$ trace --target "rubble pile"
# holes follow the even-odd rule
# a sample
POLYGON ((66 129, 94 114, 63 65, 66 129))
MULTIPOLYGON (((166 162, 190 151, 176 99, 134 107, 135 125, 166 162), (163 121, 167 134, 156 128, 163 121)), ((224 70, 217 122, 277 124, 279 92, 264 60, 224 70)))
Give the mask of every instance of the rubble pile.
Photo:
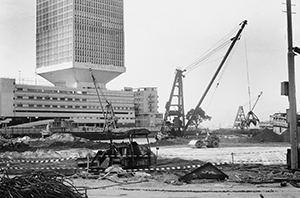
POLYGON ((38 149, 34 151, 16 152, 18 151, 8 152, 4 152, 0 153, 0 158, 15 159, 44 159, 63 158, 83 158, 89 155, 94 155, 92 150, 90 149, 85 148, 81 148, 79 149, 75 149, 61 150, 57 151, 49 149, 38 149))
POLYGON ((29 145, 20 139, 19 138, 15 139, 6 138, 0 135, 0 151, 15 151, 22 152, 29 149, 29 145))

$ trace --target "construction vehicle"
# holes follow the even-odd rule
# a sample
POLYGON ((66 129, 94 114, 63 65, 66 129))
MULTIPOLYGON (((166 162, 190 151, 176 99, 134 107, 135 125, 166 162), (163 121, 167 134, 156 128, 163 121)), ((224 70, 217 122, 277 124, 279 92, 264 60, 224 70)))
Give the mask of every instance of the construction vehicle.
POLYGON ((197 138, 192 140, 189 142, 189 146, 199 148, 205 147, 210 148, 214 148, 219 147, 220 138, 217 135, 210 133, 208 130, 203 133, 205 133, 204 137, 202 134, 197 135, 197 138))
MULTIPOLYGON (((185 133, 192 121, 190 118, 185 124, 184 104, 183 91, 182 78, 185 77, 182 73, 187 72, 187 69, 181 70, 177 69, 173 85, 171 91, 169 99, 165 106, 166 110, 164 116, 163 123, 160 131, 156 135, 156 139, 158 140, 181 136, 185 136, 185 133), (175 97, 177 102, 173 103, 172 102, 175 97), (173 106, 174 110, 169 109, 173 106)), ((240 38, 240 36, 247 22, 246 20, 239 25, 241 26, 236 35, 228 41, 226 41, 229 45, 230 41, 231 43, 228 49, 219 66, 213 76, 200 100, 195 108, 195 110, 191 116, 193 118, 195 114, 197 109, 199 109, 202 103, 215 80, 218 75, 235 44, 240 38)), ((190 141, 196 143, 201 141, 201 145, 205 145, 209 147, 218 147, 219 139, 215 138, 214 140, 208 138, 205 142, 202 138, 190 141)), ((210 57, 211 53, 207 55, 206 54, 205 58, 210 57)), ((194 65, 189 68, 192 68, 196 65, 194 65)), ((198 60, 196 64, 200 63, 198 60)), ((217 48, 221 50, 221 47, 217 48)), ((223 44, 222 47, 226 45, 223 44)))
POLYGON ((97 83, 91 68, 90 73, 93 80, 98 98, 104 117, 104 121, 103 130, 102 134, 106 134, 109 136, 110 144, 109 148, 103 151, 99 150, 89 165, 92 167, 96 162, 96 167, 92 168, 105 168, 112 165, 116 164, 121 165, 123 169, 130 168, 142 168, 146 167, 149 168, 155 161, 155 154, 151 150, 149 142, 148 135, 151 132, 145 128, 118 128, 117 123, 118 118, 115 116, 114 111, 113 105, 107 100, 101 89, 99 94, 97 83), (114 138, 118 136, 119 138, 120 136, 129 138, 129 141, 125 143, 117 144, 113 142, 114 138), (133 139, 137 137, 142 137, 146 138, 148 144, 141 146, 133 139), (100 97, 100 92, 106 103, 104 110, 100 97))

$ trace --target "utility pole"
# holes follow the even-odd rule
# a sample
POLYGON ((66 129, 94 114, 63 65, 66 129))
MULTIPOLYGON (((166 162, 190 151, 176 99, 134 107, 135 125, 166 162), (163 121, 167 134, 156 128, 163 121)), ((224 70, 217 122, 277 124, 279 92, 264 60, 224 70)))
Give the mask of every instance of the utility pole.
POLYGON ((299 168, 298 159, 298 138, 297 125, 298 121, 297 120, 296 99, 295 75, 295 70, 294 57, 295 55, 293 51, 293 43, 292 22, 291 0, 286 0, 287 16, 287 21, 288 43, 288 77, 289 81, 288 86, 288 91, 289 109, 288 114, 290 138, 291 148, 291 170, 295 170, 299 168))

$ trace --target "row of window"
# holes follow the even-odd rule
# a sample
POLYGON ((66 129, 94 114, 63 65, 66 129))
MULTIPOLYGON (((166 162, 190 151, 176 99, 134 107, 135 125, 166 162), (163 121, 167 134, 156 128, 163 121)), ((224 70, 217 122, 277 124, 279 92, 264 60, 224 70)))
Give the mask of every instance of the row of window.
MULTIPOLYGON (((90 44, 75 42, 75 49, 87 51, 87 50, 93 52, 101 52, 117 54, 122 55, 123 53, 123 49, 122 45, 114 42, 108 42, 102 41, 104 42, 99 42, 100 44, 90 44), (113 47, 107 46, 105 46, 104 43, 107 43, 107 45, 111 45, 113 47), (103 43, 103 46, 102 44, 103 43)), ((83 56, 83 54, 78 54, 81 55, 83 56)), ((97 58, 97 55, 96 56, 97 58)))
POLYGON ((119 25, 123 27, 123 18, 121 17, 122 15, 118 18, 113 17, 109 17, 105 15, 95 15, 88 13, 81 12, 79 11, 75 11, 75 22, 77 23, 90 25, 95 26, 100 26, 104 23, 115 24, 115 25, 119 25))
POLYGON ((56 3, 54 2, 52 3, 48 1, 41 4, 37 4, 36 9, 37 7, 37 16, 44 15, 44 14, 48 14, 49 17, 49 14, 54 12, 56 10, 55 15, 60 14, 67 11, 71 10, 73 5, 72 6, 72 2, 67 0, 63 0, 65 1, 57 2, 56 3))
POLYGON ((109 39, 117 42, 121 42, 122 41, 123 33, 123 26, 121 25, 111 24, 113 23, 100 22, 100 25, 96 25, 96 26, 88 24, 82 24, 79 22, 75 22, 75 30, 83 31, 81 32, 75 32, 80 34, 79 35, 87 37, 87 38, 105 39, 104 37, 108 35, 111 36, 113 36, 114 37, 109 39))
POLYGON ((75 4, 79 4, 91 7, 102 8, 103 8, 103 5, 118 7, 123 7, 123 0, 75 0, 75 4))
POLYGON ((37 0, 37 8, 40 9, 44 7, 48 7, 49 5, 53 5, 57 4, 57 6, 61 7, 72 3, 74 1, 72 0, 37 0))
POLYGON ((48 66, 60 64, 66 62, 70 62, 72 61, 72 57, 65 57, 56 59, 49 61, 51 60, 45 60, 39 61, 41 60, 37 59, 36 66, 38 68, 46 66, 48 66))
POLYGON ((66 45, 64 46, 56 47, 45 50, 38 51, 38 49, 36 54, 38 59, 41 58, 45 58, 43 59, 45 60, 41 59, 41 61, 48 61, 54 60, 60 58, 68 57, 72 57, 73 53, 72 49, 72 45, 66 45))
MULTIPOLYGON (((81 90, 65 90, 51 89, 33 88, 17 87, 16 90, 16 92, 22 92, 31 93, 29 92, 38 93, 53 93, 64 94, 81 95, 92 95, 92 96, 96 95, 96 92, 94 92, 94 93, 81 90)), ((128 97, 132 97, 132 95, 130 94, 126 94, 123 92, 108 92, 110 93, 105 92, 105 96, 107 97, 111 96, 128 97)), ((90 88, 93 89, 95 88, 90 88)))
POLYGON ((53 38, 54 36, 58 36, 59 37, 55 39, 64 39, 65 37, 72 36, 73 29, 73 25, 71 24, 67 24, 69 25, 59 27, 54 29, 49 30, 49 31, 36 34, 36 38, 37 40, 53 38), (65 33, 68 33, 68 35, 63 34, 65 33))
POLYGON ((113 62, 114 61, 123 61, 123 56, 112 52, 108 52, 108 50, 104 50, 103 52, 98 52, 86 50, 75 50, 75 54, 76 58, 81 57, 82 57, 87 60, 81 62, 92 62, 98 64, 99 64, 101 60, 105 59, 109 60, 113 62))
POLYGON ((61 20, 57 22, 51 23, 51 24, 46 21, 45 20, 45 24, 40 25, 39 23, 36 30, 38 35, 39 34, 45 32, 47 32, 51 30, 57 29, 57 28, 65 26, 65 27, 72 26, 72 18, 66 18, 68 19, 61 20))
POLYGON ((116 18, 122 18, 123 9, 122 8, 118 8, 116 7, 103 5, 103 7, 102 8, 88 7, 90 6, 75 5, 75 11, 82 12, 90 13, 91 14, 97 16, 102 15, 111 17, 116 18))
POLYGON ((29 88, 17 87, 16 90, 19 91, 30 92, 47 93, 53 93, 70 94, 76 94, 85 95, 88 93, 85 91, 79 91, 65 90, 49 89, 39 89, 29 88))
MULTIPOLYGON (((61 105, 51 104, 53 105, 45 104, 30 104, 18 103, 14 106, 18 107, 31 108, 52 108, 69 109, 92 109, 101 110, 101 107, 99 106, 95 106, 77 105, 61 105)), ((114 107, 114 110, 133 110, 133 107, 114 107)), ((127 113, 131 114, 134 112, 129 112, 127 113)))
POLYGON ((92 48, 92 46, 97 46, 114 47, 119 49, 123 49, 123 40, 124 42, 123 33, 121 32, 115 33, 111 33, 111 34, 107 31, 103 30, 106 32, 104 34, 98 33, 91 33, 87 31, 77 30, 76 28, 75 33, 75 42, 81 44, 87 45, 91 45, 91 50, 92 48))
POLYGON ((60 18, 62 19, 57 19, 58 17, 51 18, 49 21, 48 19, 46 20, 37 22, 37 33, 40 33, 44 31, 47 31, 55 29, 59 27, 70 25, 73 23, 73 18, 71 17, 67 17, 67 16, 65 17, 60 18))
POLYGON ((75 56, 75 62, 80 63, 90 63, 100 65, 111 65, 119 67, 124 67, 124 62, 122 61, 118 61, 114 59, 99 58, 95 58, 83 56, 75 56))
MULTIPOLYGON (((86 112, 78 111, 68 111, 50 110, 33 110, 22 109, 18 109, 13 111, 13 112, 24 113, 35 113, 33 114, 39 113, 44 114, 55 113, 53 114, 61 113, 65 114, 65 116, 69 117, 68 113, 69 114, 73 114, 71 115, 78 114, 87 114, 86 112)), ((116 112, 115 114, 119 114, 115 116, 119 119, 129 119, 127 120, 135 119, 135 117, 120 117, 125 115, 129 115, 131 114, 120 112, 121 113, 116 112)), ((81 117, 82 120, 82 118, 87 119, 103 119, 103 117, 81 117)), ((88 114, 96 114, 101 115, 101 113, 97 112, 88 112, 88 114)), ((72 116, 71 119, 73 119, 72 116)))
POLYGON ((86 7, 88 12, 93 12, 92 8, 93 9, 98 9, 96 10, 102 9, 107 10, 113 12, 117 12, 121 10, 122 12, 123 6, 123 1, 113 0, 77 0, 75 2, 75 6, 77 5, 81 7, 86 7))
POLYGON ((70 98, 60 97, 62 98, 57 97, 53 97, 45 96, 47 97, 37 96, 18 96, 15 98, 20 99, 35 100, 47 100, 62 101, 87 101, 87 99, 85 98, 70 98))
POLYGON ((43 22, 47 21, 46 25, 47 24, 55 22, 68 18, 72 18, 73 14, 72 9, 72 5, 71 5, 58 9, 52 11, 47 8, 45 9, 46 11, 46 13, 41 13, 40 14, 41 10, 38 10, 37 13, 37 23, 42 22, 43 22))

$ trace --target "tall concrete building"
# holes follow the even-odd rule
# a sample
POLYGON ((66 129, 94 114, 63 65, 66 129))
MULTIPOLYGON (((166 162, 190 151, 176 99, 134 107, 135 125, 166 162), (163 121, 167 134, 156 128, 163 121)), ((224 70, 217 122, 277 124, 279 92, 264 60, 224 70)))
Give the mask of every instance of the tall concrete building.
POLYGON ((100 87, 104 88, 107 83, 121 74, 125 72, 124 61, 124 40, 123 5, 123 0, 37 0, 36 7, 36 70, 38 74, 56 86, 60 86, 78 88, 92 87, 92 79, 89 72, 89 68, 93 68, 93 73, 100 87))

